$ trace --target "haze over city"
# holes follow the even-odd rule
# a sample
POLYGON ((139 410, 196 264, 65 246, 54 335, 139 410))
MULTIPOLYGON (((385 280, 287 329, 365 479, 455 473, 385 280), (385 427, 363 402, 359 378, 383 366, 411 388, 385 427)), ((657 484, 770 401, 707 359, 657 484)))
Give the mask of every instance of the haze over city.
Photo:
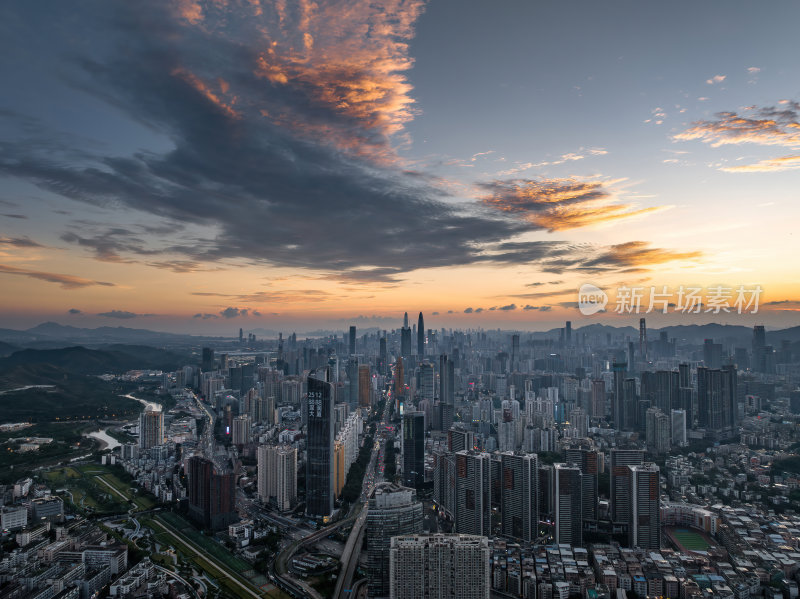
POLYGON ((545 330, 565 321, 635 325, 635 315, 614 313, 613 290, 619 287, 761 287, 759 313, 648 314, 652 326, 710 322, 792 327, 800 296, 796 262, 798 123, 797 4, 719 3, 562 3, 394 0, 382 2, 181 1, 6 3, 0 9, 3 91, 0 107, 0 326, 24 329, 47 320, 80 327, 123 326, 180 332, 234 335, 236 330, 336 330, 354 322, 361 327, 393 328, 406 310, 424 310, 432 326, 545 330), (605 313, 584 317, 575 309, 578 287, 592 282, 613 297, 605 313))

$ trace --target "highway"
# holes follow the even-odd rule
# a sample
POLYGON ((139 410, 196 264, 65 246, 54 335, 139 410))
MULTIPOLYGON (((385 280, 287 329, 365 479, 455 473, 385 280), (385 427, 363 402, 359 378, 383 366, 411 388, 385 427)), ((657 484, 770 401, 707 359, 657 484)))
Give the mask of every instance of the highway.
POLYGON ((376 426, 375 440, 369 465, 366 469, 362 499, 364 503, 364 507, 354 524, 347 541, 340 560, 342 564, 333 599, 350 599, 354 598, 352 581, 354 573, 359 561, 368 510, 368 499, 377 483, 383 478, 379 470, 385 442, 379 431, 385 427, 389 409, 388 387, 384 394, 385 401, 383 414, 376 426))

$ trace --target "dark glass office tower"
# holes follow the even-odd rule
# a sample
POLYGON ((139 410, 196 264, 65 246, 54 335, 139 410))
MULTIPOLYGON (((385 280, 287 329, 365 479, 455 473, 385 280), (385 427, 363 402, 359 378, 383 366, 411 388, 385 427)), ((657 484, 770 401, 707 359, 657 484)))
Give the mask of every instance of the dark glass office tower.
POLYGON ((575 448, 573 449, 567 449, 565 455, 567 463, 575 464, 580 468, 582 476, 582 518, 584 522, 592 522, 598 519, 597 509, 598 503, 598 473, 599 467, 598 463, 599 457, 598 452, 594 450, 575 448))
POLYGON ((421 311, 418 318, 417 335, 417 352, 418 356, 424 356, 425 350, 424 344, 425 344, 424 324, 423 315, 421 311))
POLYGON ((539 487, 539 477, 538 456, 534 454, 521 454, 508 452, 501 454, 501 501, 502 531, 503 535, 519 539, 528 542, 534 542, 538 535, 538 527, 539 515, 538 507, 539 487))
POLYGON ((306 515, 315 518, 326 518, 332 514, 334 505, 333 483, 334 479, 334 446, 333 387, 327 380, 327 370, 317 369, 308 376, 307 415, 308 428, 306 474, 306 515))
POLYGON ((630 494, 631 484, 631 474, 628 466, 636 466, 644 464, 645 450, 611 449, 610 464, 611 469, 610 478, 610 502, 612 514, 612 522, 628 524, 631 516, 630 494))
POLYGON ((439 399, 442 403, 450 406, 454 405, 455 378, 454 375, 454 362, 448 358, 447 354, 441 354, 439 358, 439 399))
POLYGON ((404 413, 402 426, 403 442, 402 450, 403 466, 403 482, 407 487, 418 488, 424 484, 424 447, 425 443, 424 418, 424 412, 418 411, 412 411, 404 413))
POLYGON ((354 355, 356 352, 356 326, 349 326, 349 355, 354 355))
POLYGON ((404 323, 401 329, 401 356, 405 358, 411 356, 411 330, 408 324, 408 315, 407 311, 404 315, 404 323))
POLYGON ((579 547, 583 544, 582 533, 582 491, 583 487, 581 469, 576 465, 554 464, 554 501, 555 524, 554 531, 555 541, 558 545, 564 543, 579 547))
POLYGON ((202 350, 202 355, 201 370, 204 372, 212 372, 215 368, 215 357, 213 348, 204 347, 202 350))

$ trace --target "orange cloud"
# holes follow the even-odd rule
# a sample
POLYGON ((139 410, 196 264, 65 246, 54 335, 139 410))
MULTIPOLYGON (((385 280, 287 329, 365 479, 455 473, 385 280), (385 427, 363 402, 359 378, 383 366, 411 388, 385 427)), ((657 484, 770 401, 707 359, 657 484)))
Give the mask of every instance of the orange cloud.
MULTIPOLYGON (((172 71, 172 75, 182 79, 211 102, 218 107, 231 118, 240 118, 240 113, 233 109, 231 104, 235 102, 235 96, 230 103, 224 102, 219 95, 215 92, 196 75, 188 70, 181 68, 177 68, 172 71)), ((221 93, 224 95, 228 93, 230 86, 224 79, 218 79, 218 83, 221 93)))
POLYGON ((612 263, 624 267, 646 267, 679 260, 693 260, 701 257, 703 252, 695 251, 678 251, 667 249, 649 247, 649 242, 639 241, 634 241, 610 246, 597 260, 602 263, 612 263))
POLYGON ((776 145, 790 147, 800 147, 800 124, 798 120, 798 110, 800 106, 797 102, 788 102, 789 107, 784 109, 770 107, 758 109, 751 107, 755 114, 751 117, 741 116, 735 112, 724 112, 717 114, 716 120, 697 121, 687 130, 673 137, 677 140, 699 140, 714 147, 733 144, 752 143, 763 145, 776 145))
POLYGON ((765 159, 752 164, 721 168, 720 170, 727 172, 770 172, 796 169, 800 168, 800 155, 794 155, 775 158, 765 159))
POLYGON ((582 181, 572 178, 535 180, 519 179, 508 181, 497 181, 480 186, 490 194, 481 199, 484 204, 502 212, 520 213, 529 221, 538 228, 554 231, 578 228, 639 216, 664 209, 666 207, 653 207, 638 209, 632 204, 619 202, 610 187, 615 182, 603 181, 582 181))
MULTIPOLYGON (((413 63, 408 52, 408 43, 414 34, 414 25, 424 6, 423 0, 354 0, 344 3, 331 0, 298 0, 292 4, 279 0, 268 6, 252 0, 249 9, 221 0, 203 4, 192 0, 176 0, 177 12, 185 22, 215 36, 224 36, 237 44, 246 44, 254 57, 253 72, 276 86, 285 86, 301 101, 273 104, 267 93, 259 100, 258 112, 277 124, 316 141, 326 141, 345 151, 382 162, 397 160, 392 141, 414 116, 412 88, 405 75, 413 63), (240 25, 245 13, 249 23, 240 25)), ((183 74, 193 86, 226 111, 236 112, 198 79, 183 74)), ((219 83, 223 94, 228 94, 228 83, 219 83)))

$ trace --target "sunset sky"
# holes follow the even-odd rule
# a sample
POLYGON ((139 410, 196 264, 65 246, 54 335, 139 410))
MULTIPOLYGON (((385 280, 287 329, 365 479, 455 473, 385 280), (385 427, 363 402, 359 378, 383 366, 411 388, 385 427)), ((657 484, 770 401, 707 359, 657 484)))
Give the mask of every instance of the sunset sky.
POLYGON ((777 327, 800 325, 800 73, 797 2, 678 1, 536 2, 529 0, 246 0, 10 1, 0 6, 0 327, 25 328, 48 319, 76 326, 118 326, 233 335, 240 327, 298 331, 347 326, 398 328, 404 311, 426 313, 426 326, 548 329, 565 321, 634 324, 635 317, 614 315, 614 290, 620 286, 763 287, 758 314, 652 315, 653 325, 710 322, 777 327), (589 282, 613 296, 607 312, 583 318, 574 305, 580 285, 589 282))

